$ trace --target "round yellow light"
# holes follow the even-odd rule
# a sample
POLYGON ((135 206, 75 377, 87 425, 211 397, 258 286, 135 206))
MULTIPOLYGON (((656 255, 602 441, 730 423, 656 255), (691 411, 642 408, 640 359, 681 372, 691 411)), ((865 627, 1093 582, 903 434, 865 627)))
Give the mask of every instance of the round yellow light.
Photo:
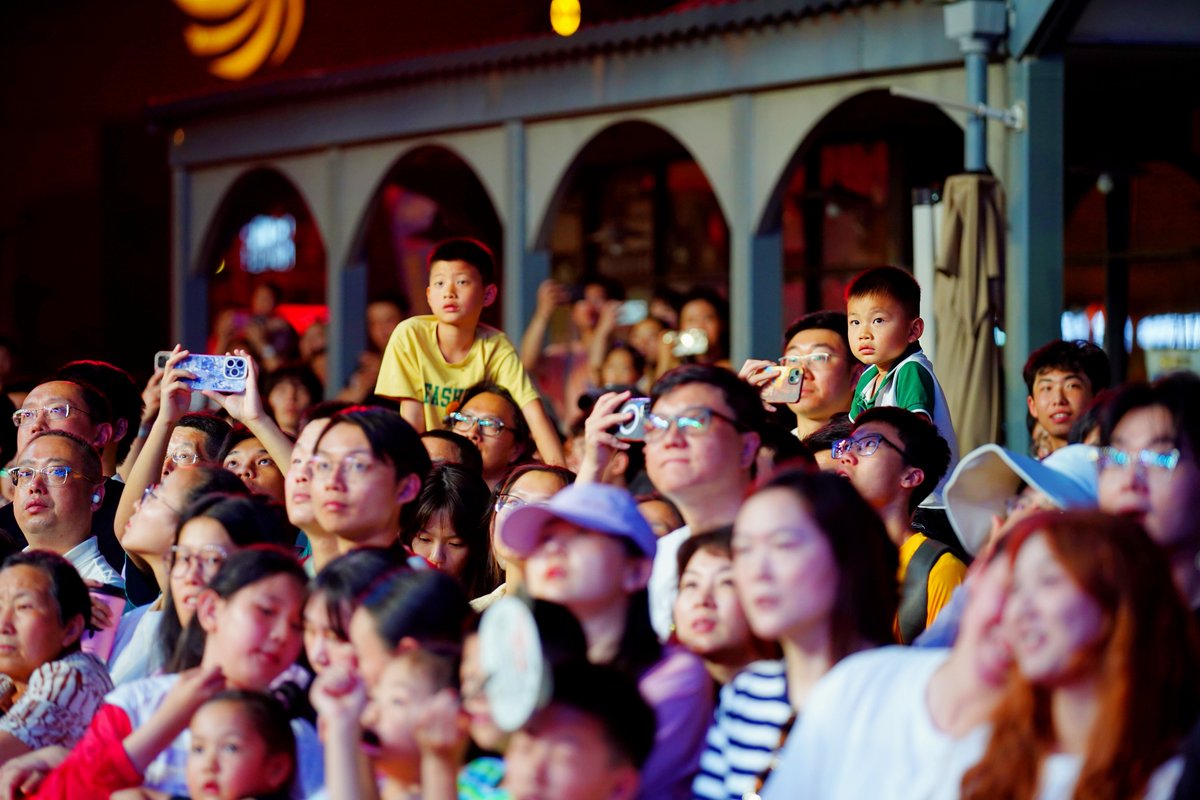
POLYGON ((579 29, 581 18, 581 12, 579 0, 552 0, 550 7, 550 19, 553 30, 561 36, 566 37, 571 36, 579 29))

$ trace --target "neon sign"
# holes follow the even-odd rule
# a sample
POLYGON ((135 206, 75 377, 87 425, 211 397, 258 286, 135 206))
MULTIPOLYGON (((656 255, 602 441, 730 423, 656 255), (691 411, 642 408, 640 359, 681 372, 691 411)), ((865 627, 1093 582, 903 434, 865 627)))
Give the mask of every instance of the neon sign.
POLYGON ((243 269, 252 274, 267 272, 287 272, 295 267, 296 259, 295 237, 296 221, 292 215, 287 214, 278 217, 263 215, 255 216, 240 231, 240 258, 243 269))

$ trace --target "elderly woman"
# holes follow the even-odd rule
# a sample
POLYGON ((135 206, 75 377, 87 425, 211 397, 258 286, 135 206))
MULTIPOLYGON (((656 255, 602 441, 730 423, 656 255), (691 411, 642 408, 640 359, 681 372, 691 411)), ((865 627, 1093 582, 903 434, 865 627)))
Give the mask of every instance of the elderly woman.
POLYGON ((34 550, 11 555, 0 569, 0 706, 6 711, 0 721, 0 764, 29 751, 50 746, 72 747, 82 735, 112 684, 103 662, 79 648, 91 618, 91 603, 87 588, 72 565, 54 552, 34 550))

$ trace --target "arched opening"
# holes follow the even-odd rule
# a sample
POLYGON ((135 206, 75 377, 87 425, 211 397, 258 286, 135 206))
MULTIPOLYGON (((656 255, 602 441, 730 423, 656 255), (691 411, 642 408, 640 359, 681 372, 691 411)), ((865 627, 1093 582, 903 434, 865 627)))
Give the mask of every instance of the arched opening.
POLYGON ((207 278, 209 334, 209 348, 224 348, 234 344, 247 344, 257 357, 263 357, 262 344, 255 336, 255 325, 264 314, 254 301, 264 287, 273 287, 276 297, 270 316, 284 319, 292 328, 275 327, 269 339, 269 350, 279 362, 299 357, 299 338, 313 322, 326 321, 326 254, 323 240, 307 204, 293 183, 275 169, 259 168, 242 175, 231 187, 216 214, 196 269, 207 278))
POLYGON ((726 221, 706 175, 689 151, 669 131, 645 122, 629 120, 604 129, 587 143, 564 174, 544 218, 537 246, 549 252, 553 278, 573 283, 583 276, 597 274, 620 281, 632 296, 649 296, 660 285, 683 291, 700 284, 728 293, 729 236, 726 221))
POLYGON ((782 235, 785 319, 814 310, 842 308, 844 288, 857 272, 883 264, 912 267, 912 191, 925 188, 939 190, 947 177, 963 169, 963 130, 935 106, 893 96, 884 90, 874 90, 851 97, 829 112, 812 130, 796 150, 767 207, 759 230, 782 235))
MULTIPOLYGON (((426 256, 435 244, 447 238, 465 236, 478 239, 491 248, 497 259, 496 283, 503 287, 502 252, 502 227, 487 191, 470 166, 460 157, 446 148, 432 145, 419 147, 407 153, 394 164, 382 181, 365 215, 357 246, 350 263, 365 266, 367 300, 382 297, 394 298, 407 305, 403 310, 410 314, 430 313, 425 297, 426 280, 425 267, 426 256)), ((496 326, 500 325, 500 307, 495 304, 484 311, 483 321, 496 326)))

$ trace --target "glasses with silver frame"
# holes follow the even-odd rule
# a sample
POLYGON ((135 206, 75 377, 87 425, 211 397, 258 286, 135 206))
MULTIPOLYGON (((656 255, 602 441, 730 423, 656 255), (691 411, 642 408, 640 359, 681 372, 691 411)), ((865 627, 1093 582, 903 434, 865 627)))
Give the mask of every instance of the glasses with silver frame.
POLYGON ((13 413, 12 418, 14 426, 21 427, 35 422, 43 413, 50 420, 64 420, 70 417, 72 413, 80 413, 88 415, 86 410, 78 406, 73 406, 67 403, 62 403, 38 408, 22 408, 13 413))
POLYGON ((21 486, 30 484, 37 475, 41 475, 48 486, 63 486, 70 479, 93 480, 67 465, 55 465, 36 469, 25 467, 8 468, 4 471, 14 486, 21 486))
POLYGON ((726 422, 740 432, 744 429, 735 419, 709 408, 697 406, 684 409, 677 415, 663 415, 652 412, 646 415, 645 440, 650 442, 662 439, 673 426, 686 437, 700 436, 708 432, 715 418, 726 422))
POLYGON ((825 352, 813 352, 815 353, 803 354, 786 355, 780 358, 779 362, 781 366, 790 367, 814 368, 826 366, 833 357, 833 354, 825 352))
POLYGON ((186 575, 194 566, 198 566, 203 575, 210 579, 218 571, 229 555, 229 551, 220 545, 206 544, 194 551, 178 545, 173 545, 168 552, 165 560, 168 570, 178 575, 186 575))
POLYGON ((1113 468, 1124 468, 1131 465, 1135 465, 1147 470, 1163 473, 1169 473, 1174 471, 1180 460, 1180 452, 1177 448, 1166 452, 1161 452, 1145 449, 1134 452, 1129 452, 1110 446, 1096 448, 1093 457, 1097 462, 1100 471, 1113 468))

